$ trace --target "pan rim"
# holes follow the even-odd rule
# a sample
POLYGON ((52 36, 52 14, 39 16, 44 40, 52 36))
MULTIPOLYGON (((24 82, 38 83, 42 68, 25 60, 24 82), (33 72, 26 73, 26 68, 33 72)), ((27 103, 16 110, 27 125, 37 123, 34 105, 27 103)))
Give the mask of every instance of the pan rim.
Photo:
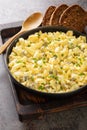
POLYGON ((74 36, 76 33, 79 37, 79 35, 86 36, 86 35, 82 33, 75 30, 73 30, 72 29, 61 26, 42 26, 44 27, 39 27, 26 32, 20 35, 12 41, 10 45, 7 49, 6 51, 5 62, 6 68, 12 80, 12 82, 18 84, 18 86, 19 86, 29 92, 37 94, 44 96, 45 95, 49 97, 49 96, 54 97, 63 97, 76 94, 77 93, 78 93, 83 90, 86 89, 87 85, 82 86, 74 90, 67 92, 62 92, 52 93, 39 91, 31 88, 29 88, 23 85, 14 78, 11 73, 8 67, 8 57, 12 50, 13 46, 17 45, 16 44, 16 43, 20 37, 24 37, 23 38, 27 35, 28 36, 32 34, 41 30, 43 32, 50 32, 51 29, 52 31, 52 29, 56 31, 60 31, 65 32, 69 30, 71 30, 74 32, 74 36))

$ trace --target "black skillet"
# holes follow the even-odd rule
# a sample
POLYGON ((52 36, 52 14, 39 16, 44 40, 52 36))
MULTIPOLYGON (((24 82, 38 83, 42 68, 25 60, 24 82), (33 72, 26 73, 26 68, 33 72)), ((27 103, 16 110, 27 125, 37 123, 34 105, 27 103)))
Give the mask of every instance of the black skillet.
MULTIPOLYGON (((25 39, 30 35, 35 33, 36 32, 40 31, 41 30, 43 32, 53 32, 57 31, 68 32, 66 31, 71 30, 69 29, 64 27, 58 26, 49 26, 45 27, 39 27, 29 31, 23 34, 18 37, 11 43, 6 52, 6 67, 10 76, 11 79, 14 84, 15 82, 15 86, 18 87, 20 87, 20 89, 23 89, 29 93, 33 93, 31 94, 41 96, 47 97, 51 97, 54 98, 52 97, 56 98, 54 97, 58 98, 61 97, 59 98, 63 97, 61 98, 72 96, 75 94, 77 94, 82 91, 82 90, 87 89, 87 85, 81 87, 76 90, 70 92, 58 93, 50 93, 42 92, 29 88, 28 88, 25 86, 24 86, 15 79, 14 78, 10 72, 8 68, 8 64, 9 60, 8 58, 12 50, 12 49, 16 44, 19 38, 22 37, 25 39)), ((77 31, 75 31, 73 30, 74 35, 77 37, 80 35, 86 36, 86 35, 81 33, 77 31)))

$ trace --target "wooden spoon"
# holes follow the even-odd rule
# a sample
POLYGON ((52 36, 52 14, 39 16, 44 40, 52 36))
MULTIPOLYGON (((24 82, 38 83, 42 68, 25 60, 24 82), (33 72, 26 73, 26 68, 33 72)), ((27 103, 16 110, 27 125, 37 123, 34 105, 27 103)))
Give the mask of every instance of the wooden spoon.
POLYGON ((29 30, 37 27, 41 24, 43 17, 43 15, 39 12, 37 12, 31 15, 23 22, 21 30, 7 41, 1 46, 0 47, 0 54, 2 54, 10 44, 16 37, 25 32, 29 30))

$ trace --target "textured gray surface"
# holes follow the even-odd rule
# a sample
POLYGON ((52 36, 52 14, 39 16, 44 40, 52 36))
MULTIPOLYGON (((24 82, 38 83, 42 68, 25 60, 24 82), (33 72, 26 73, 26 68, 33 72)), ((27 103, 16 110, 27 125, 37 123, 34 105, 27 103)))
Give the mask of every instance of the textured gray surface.
MULTIPOLYGON (((2 55, 0 55, 0 130, 87 130, 87 107, 79 108, 74 109, 62 112, 52 114, 44 116, 43 119, 39 119, 31 120, 21 123, 18 119, 18 118, 14 102, 12 93, 10 87, 10 83, 8 77, 7 72, 4 65, 2 55)), ((39 11, 44 12, 46 8, 50 5, 58 5, 62 3, 67 3, 69 5, 77 3, 79 4, 87 10, 87 0, 71 0, 73 1, 65 0, 56 0, 31 0, 23 0, 25 1, 15 0, 16 1, 8 0, 4 1, 0 0, 0 29, 4 28, 3 24, 24 20, 27 16, 36 11, 39 11)), ((1 45, 1 41, 0 43, 1 45)))

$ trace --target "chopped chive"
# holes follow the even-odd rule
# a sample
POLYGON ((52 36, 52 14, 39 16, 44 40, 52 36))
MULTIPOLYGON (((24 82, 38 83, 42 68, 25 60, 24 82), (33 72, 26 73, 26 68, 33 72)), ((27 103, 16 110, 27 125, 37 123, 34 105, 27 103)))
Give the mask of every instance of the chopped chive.
POLYGON ((30 47, 30 45, 27 46, 30 47))
POLYGON ((78 63, 75 64, 77 67, 80 66, 78 63))
POLYGON ((60 38, 58 38, 57 41, 60 41, 60 38))
POLYGON ((34 62, 37 63, 38 59, 37 58, 33 58, 34 62))
POLYGON ((45 85, 45 83, 41 83, 41 85, 45 85))
POLYGON ((34 77, 32 76, 31 75, 31 80, 34 81, 34 77))
POLYGON ((60 35, 61 34, 64 32, 60 31, 60 35))
POLYGON ((38 34, 38 39, 40 37, 40 33, 38 31, 37 36, 38 34))
POLYGON ((56 53, 55 55, 52 56, 56 59, 57 57, 56 53))
POLYGON ((43 63, 46 63, 46 58, 44 56, 42 59, 43 63))
POLYGON ((59 38, 54 40, 59 41, 62 39, 59 38))
POLYGON ((57 76, 53 74, 52 73, 49 77, 54 79, 57 80, 58 80, 58 76, 57 76))
POLYGON ((61 69, 64 69, 62 68, 64 67, 60 66, 61 69))
POLYGON ((73 49, 74 47, 73 43, 69 43, 69 49, 73 49))
POLYGON ((42 85, 41 85, 37 88, 40 90, 44 90, 46 88, 42 85))
POLYGON ((75 46, 78 47, 80 50, 81 48, 81 46, 77 45, 75 46))
POLYGON ((78 74, 81 76, 86 75, 83 73, 78 74))
POLYGON ((61 54, 61 56, 64 56, 64 54, 61 54))
POLYGON ((23 61, 18 61, 15 63, 21 63, 23 61))
POLYGON ((37 68, 37 65, 35 63, 34 68, 37 68))

